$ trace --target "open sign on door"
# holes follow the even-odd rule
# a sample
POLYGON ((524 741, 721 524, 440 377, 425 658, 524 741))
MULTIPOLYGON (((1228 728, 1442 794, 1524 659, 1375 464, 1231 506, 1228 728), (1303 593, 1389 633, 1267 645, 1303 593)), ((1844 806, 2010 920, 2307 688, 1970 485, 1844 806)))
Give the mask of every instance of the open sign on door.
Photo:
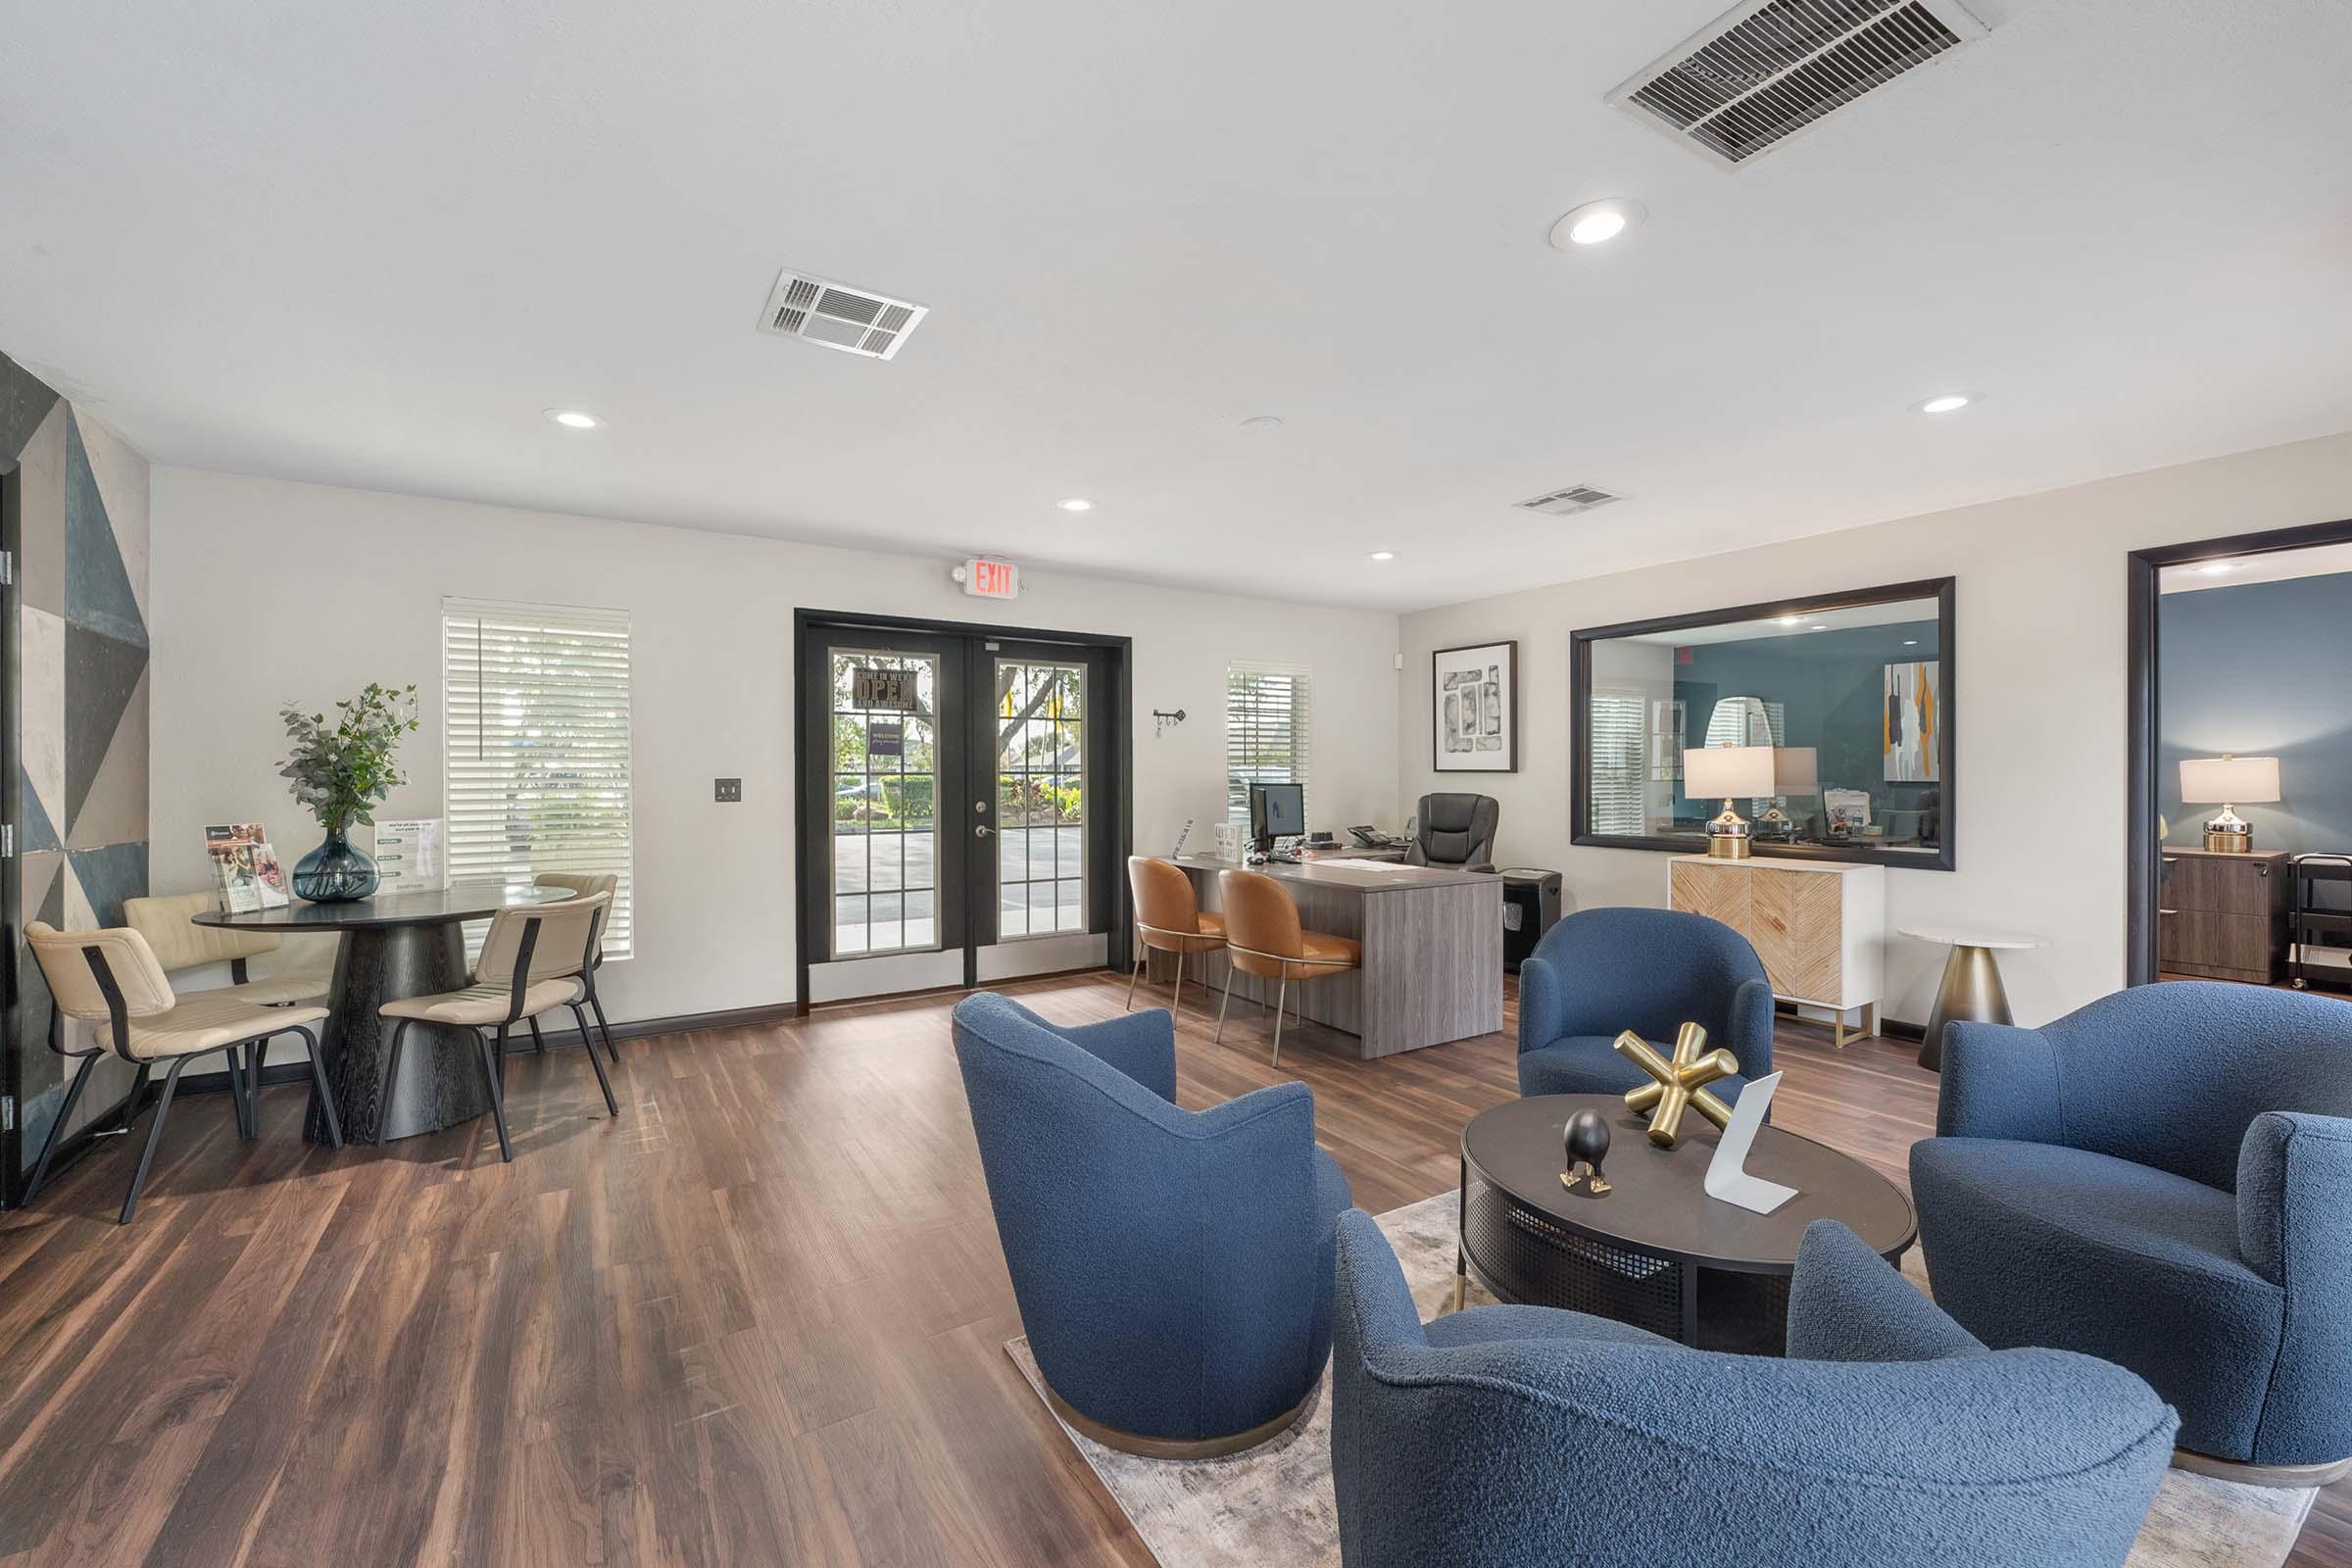
POLYGON ((853 708, 863 710, 892 710, 911 712, 916 710, 917 671, 913 669, 859 666, 853 671, 853 708))

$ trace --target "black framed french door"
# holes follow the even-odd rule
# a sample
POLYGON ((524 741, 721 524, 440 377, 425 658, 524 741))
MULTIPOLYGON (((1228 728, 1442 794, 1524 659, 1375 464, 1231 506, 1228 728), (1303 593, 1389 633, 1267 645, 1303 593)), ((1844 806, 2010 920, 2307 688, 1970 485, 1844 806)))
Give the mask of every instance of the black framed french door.
POLYGON ((1126 961, 1123 863, 1132 816, 1125 639, 801 612, 796 619, 798 960, 803 1005, 994 981, 1126 961))

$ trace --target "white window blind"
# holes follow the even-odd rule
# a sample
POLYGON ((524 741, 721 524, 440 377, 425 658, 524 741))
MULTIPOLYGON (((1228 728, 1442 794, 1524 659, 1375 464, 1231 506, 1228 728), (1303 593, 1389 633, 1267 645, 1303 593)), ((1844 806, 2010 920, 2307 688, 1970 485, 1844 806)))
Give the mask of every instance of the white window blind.
POLYGON ((1311 669, 1301 665, 1235 662, 1228 665, 1227 725, 1229 819, 1237 825, 1248 825, 1248 787, 1253 783, 1298 783, 1304 790, 1308 784, 1311 726, 1311 669))
POLYGON ((445 849, 449 879, 527 887, 539 873, 614 874, 619 881, 602 937, 608 959, 627 958, 633 950, 632 774, 629 628, 627 612, 445 599, 445 849))
POLYGON ((1589 831, 1596 834, 1642 835, 1647 831, 1644 786, 1649 769, 1646 764, 1645 703, 1642 693, 1596 690, 1591 696, 1590 786, 1592 794, 1589 831))

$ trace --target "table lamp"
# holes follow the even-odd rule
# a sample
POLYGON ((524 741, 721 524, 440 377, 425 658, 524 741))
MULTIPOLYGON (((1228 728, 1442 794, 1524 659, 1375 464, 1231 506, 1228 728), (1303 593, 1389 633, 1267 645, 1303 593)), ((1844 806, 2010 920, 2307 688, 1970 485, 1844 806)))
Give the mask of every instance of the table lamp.
POLYGON ((1819 794, 1817 748, 1808 747, 1774 747, 1773 752, 1774 778, 1772 803, 1759 816, 1756 823, 1758 836, 1775 839, 1788 839, 1794 836, 1794 824, 1784 809, 1783 801, 1789 796, 1808 796, 1819 794))
POLYGON ((1696 798, 1722 797, 1725 810, 1706 825, 1709 857, 1734 859, 1747 858, 1750 850, 1750 824, 1736 813, 1734 797, 1767 797, 1775 791, 1774 748, 1767 746, 1728 746, 1686 750, 1683 755, 1686 796, 1696 798))
POLYGON ((2251 825, 2234 812, 2234 802, 2275 803, 2281 800, 2278 758, 2226 756, 2216 759, 2183 759, 2180 764, 2181 797, 2184 804, 2221 804, 2224 810, 2204 823, 2205 850, 2220 853, 2246 853, 2252 849, 2251 825))

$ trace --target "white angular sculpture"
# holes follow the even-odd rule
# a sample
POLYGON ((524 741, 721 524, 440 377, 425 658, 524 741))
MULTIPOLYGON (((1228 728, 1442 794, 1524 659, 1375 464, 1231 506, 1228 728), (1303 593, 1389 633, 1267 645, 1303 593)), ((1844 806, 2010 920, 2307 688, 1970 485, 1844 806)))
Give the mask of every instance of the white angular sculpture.
POLYGON ((1796 1194, 1798 1190, 1744 1173, 1744 1164, 1783 1073, 1776 1071, 1743 1087, 1703 1181, 1706 1195, 1760 1213, 1771 1213, 1796 1194))

